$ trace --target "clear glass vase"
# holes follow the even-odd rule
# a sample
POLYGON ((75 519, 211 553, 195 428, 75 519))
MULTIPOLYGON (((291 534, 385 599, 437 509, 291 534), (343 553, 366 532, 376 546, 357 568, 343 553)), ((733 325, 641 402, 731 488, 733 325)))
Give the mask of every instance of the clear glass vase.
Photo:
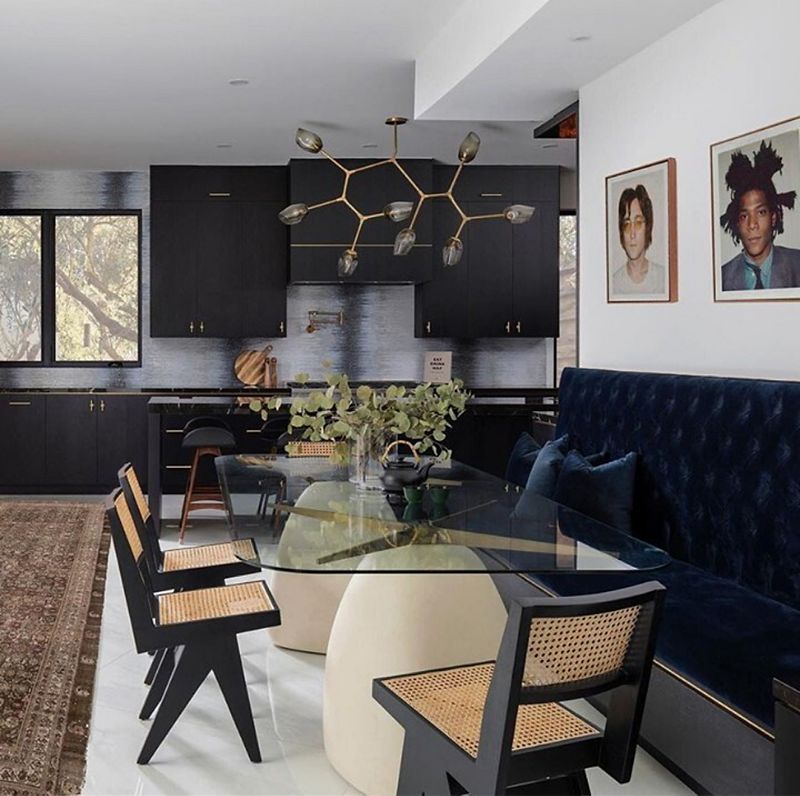
POLYGON ((385 435, 381 432, 368 426, 350 441, 349 481, 364 489, 380 489, 382 485, 380 479, 382 471, 382 466, 379 461, 385 447, 385 435))

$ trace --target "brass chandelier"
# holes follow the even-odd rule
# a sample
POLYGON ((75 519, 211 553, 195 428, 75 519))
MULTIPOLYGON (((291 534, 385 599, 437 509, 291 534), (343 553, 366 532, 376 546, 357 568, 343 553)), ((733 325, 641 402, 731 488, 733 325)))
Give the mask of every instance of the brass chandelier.
POLYGON ((383 216, 396 223, 411 218, 410 224, 397 234, 394 243, 394 255, 407 255, 412 249, 416 240, 415 224, 424 203, 430 199, 447 199, 459 215, 460 222, 455 234, 448 238, 442 250, 443 263, 446 267, 458 264, 463 252, 462 232, 467 223, 480 220, 504 219, 515 225, 529 221, 536 208, 516 203, 507 207, 502 212, 469 216, 463 210, 452 193, 464 166, 475 158, 480 146, 480 137, 470 130, 461 143, 458 152, 459 164, 446 192, 425 193, 398 161, 398 127, 408 122, 405 117, 391 116, 384 122, 393 128, 393 149, 391 157, 352 169, 347 168, 324 149, 321 136, 299 127, 294 139, 301 149, 314 154, 321 153, 344 173, 341 193, 336 197, 311 205, 300 203, 291 204, 279 213, 279 218, 285 225, 293 225, 301 222, 309 212, 330 205, 342 203, 354 214, 358 222, 352 244, 339 256, 338 273, 340 277, 352 276, 358 265, 357 245, 364 223, 383 216), (363 213, 349 199, 348 192, 351 176, 365 171, 392 164, 402 175, 417 194, 417 202, 396 201, 386 205, 380 212, 363 213))

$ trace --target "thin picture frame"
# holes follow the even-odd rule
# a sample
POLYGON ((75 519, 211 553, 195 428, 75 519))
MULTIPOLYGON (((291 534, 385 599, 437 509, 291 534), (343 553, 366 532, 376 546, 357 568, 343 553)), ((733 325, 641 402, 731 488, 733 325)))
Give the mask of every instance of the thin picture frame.
POLYGON ((609 175, 605 179, 606 201, 606 303, 672 303, 678 300, 677 183, 676 158, 666 158, 609 175), (647 267, 641 280, 636 266, 646 257, 647 267), (628 218, 633 208, 638 219, 628 218), (625 238, 626 228, 631 233, 625 238), (624 227, 629 221, 632 227, 624 227))

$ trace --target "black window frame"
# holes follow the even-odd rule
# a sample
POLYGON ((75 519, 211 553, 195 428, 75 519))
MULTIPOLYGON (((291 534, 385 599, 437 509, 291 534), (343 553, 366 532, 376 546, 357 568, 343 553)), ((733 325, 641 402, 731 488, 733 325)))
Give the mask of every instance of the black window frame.
POLYGON ((0 209, 0 216, 39 216, 41 224, 41 359, 37 361, 18 361, 0 360, 0 368, 142 368, 142 209, 0 209), (85 361, 55 360, 56 321, 55 234, 56 218, 60 216, 135 216, 137 220, 137 359, 128 361, 85 361))

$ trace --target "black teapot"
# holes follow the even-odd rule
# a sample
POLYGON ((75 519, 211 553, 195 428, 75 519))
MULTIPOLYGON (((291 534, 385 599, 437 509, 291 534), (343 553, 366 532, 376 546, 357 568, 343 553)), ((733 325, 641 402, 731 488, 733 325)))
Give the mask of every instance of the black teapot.
POLYGON ((414 446, 406 440, 396 440, 388 445, 380 459, 385 472, 379 477, 386 492, 402 492, 404 487, 419 486, 424 483, 430 470, 435 465, 435 460, 423 464, 414 446), (401 445, 407 446, 413 454, 413 460, 403 459, 390 459, 389 455, 394 448, 401 445))

